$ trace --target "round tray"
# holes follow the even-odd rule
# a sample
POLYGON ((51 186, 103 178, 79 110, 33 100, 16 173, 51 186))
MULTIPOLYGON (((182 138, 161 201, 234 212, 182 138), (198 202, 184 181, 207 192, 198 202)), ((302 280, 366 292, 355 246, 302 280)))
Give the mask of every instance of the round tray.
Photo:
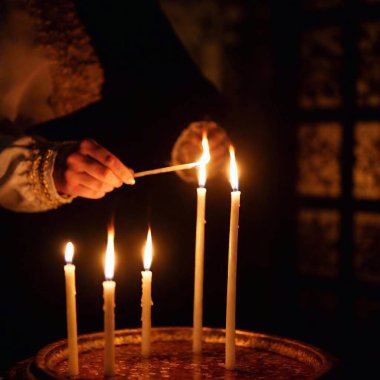
MULTIPOLYGON (((150 359, 143 359, 140 355, 141 329, 128 329, 116 331, 116 353, 117 361, 116 368, 117 374, 111 379, 158 379, 162 378, 183 379, 200 379, 206 377, 212 378, 235 379, 315 379, 330 375, 333 367, 333 361, 331 357, 316 347, 300 342, 288 339, 254 332, 236 331, 236 353, 237 365, 234 371, 224 370, 224 349, 225 333, 223 329, 203 328, 204 353, 198 356, 191 353, 192 328, 186 327, 152 328, 152 355, 150 359)), ((26 379, 30 380, 51 379, 68 379, 67 370, 67 348, 66 341, 59 341, 45 347, 37 353, 36 357, 30 361, 21 363, 10 371, 5 380, 26 379)), ((78 340, 80 356, 80 374, 76 379, 102 379, 103 347, 104 347, 103 332, 93 334, 81 335, 78 340)))

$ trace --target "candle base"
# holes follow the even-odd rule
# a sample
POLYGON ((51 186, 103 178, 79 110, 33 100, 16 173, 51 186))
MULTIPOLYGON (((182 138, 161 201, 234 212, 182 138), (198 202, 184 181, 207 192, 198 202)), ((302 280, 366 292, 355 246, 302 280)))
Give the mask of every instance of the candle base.
POLYGON ((236 365, 235 360, 236 359, 229 359, 231 360, 227 360, 225 364, 225 368, 230 371, 234 370, 236 365))
POLYGON ((151 347, 151 310, 152 302, 151 293, 152 277, 152 273, 149 269, 141 272, 142 274, 142 297, 141 301, 142 309, 142 313, 141 317, 142 323, 141 349, 142 356, 146 358, 150 357, 151 347))
POLYGON ((104 304, 104 370, 104 376, 114 376, 115 372, 115 311, 114 313, 115 305, 115 291, 116 283, 111 280, 107 280, 103 282, 103 286, 104 294, 103 292, 104 304))
POLYGON ((79 373, 78 355, 77 334, 77 325, 76 302, 75 268, 74 265, 69 263, 64 266, 65 279, 66 301, 67 330, 67 335, 68 337, 67 342, 68 360, 69 372, 70 376, 77 376, 79 373))
POLYGON ((201 326, 197 329, 196 330, 193 326, 192 343, 192 352, 197 355, 200 355, 202 352, 202 326, 201 326))
POLYGON ((204 272, 204 256, 205 234, 206 189, 202 187, 197 188, 197 189, 197 210, 196 229, 195 252, 194 290, 193 313, 193 353, 198 354, 202 352, 202 337, 203 315, 203 294, 204 272))

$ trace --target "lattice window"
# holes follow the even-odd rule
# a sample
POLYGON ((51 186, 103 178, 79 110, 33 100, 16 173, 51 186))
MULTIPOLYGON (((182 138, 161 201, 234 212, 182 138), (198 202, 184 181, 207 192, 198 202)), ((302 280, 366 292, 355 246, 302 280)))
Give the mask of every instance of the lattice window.
POLYGON ((356 213, 354 220, 355 224, 355 240, 354 263, 355 275, 358 279, 368 283, 375 283, 380 284, 380 223, 380 214, 364 212, 356 213))
POLYGON ((306 209, 300 211, 298 215, 298 235, 300 239, 299 250, 299 269, 302 274, 326 277, 336 277, 339 272, 339 258, 337 245, 339 238, 340 220, 340 216, 338 212, 333 210, 324 210, 306 209))
POLYGON ((340 150, 342 138, 342 128, 339 123, 331 122, 317 123, 302 124, 298 130, 298 144, 299 148, 298 159, 298 177, 297 190, 299 194, 307 196, 332 197, 336 197, 340 195, 341 183, 339 163, 340 159, 340 150))
POLYGON ((360 32, 358 44, 359 69, 357 83, 357 91, 358 99, 357 99, 359 106, 376 107, 380 106, 380 22, 368 22, 361 24, 359 30, 360 32))
POLYGON ((341 83, 343 51, 342 42, 342 30, 338 27, 330 27, 306 31, 302 34, 301 51, 300 84, 299 97, 298 101, 300 107, 307 110, 318 108, 333 108, 342 105, 342 94, 341 83))
POLYGON ((300 32, 299 60, 300 70, 298 93, 298 111, 299 116, 297 128, 298 152, 297 158, 298 172, 296 187, 300 203, 298 214, 298 268, 300 274, 322 278, 335 278, 339 281, 380 285, 380 18, 373 15, 380 10, 380 0, 341 1, 337 0, 301 1, 303 28, 300 32))
POLYGON ((371 199, 376 200, 380 199, 380 122, 359 122, 355 128, 355 148, 354 185, 354 196, 359 199, 371 199))

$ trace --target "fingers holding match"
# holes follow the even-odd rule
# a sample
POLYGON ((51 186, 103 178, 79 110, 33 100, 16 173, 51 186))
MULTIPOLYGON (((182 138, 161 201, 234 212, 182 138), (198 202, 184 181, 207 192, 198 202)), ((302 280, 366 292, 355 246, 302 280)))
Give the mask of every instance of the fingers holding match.
POLYGON ((66 170, 66 177, 69 183, 75 183, 86 188, 98 193, 102 193, 104 194, 112 191, 115 187, 96 178, 84 172, 78 172, 74 170, 66 170))
POLYGON ((114 188, 119 187, 123 184, 122 180, 113 173, 112 170, 106 167, 97 161, 93 159, 88 156, 85 156, 79 153, 74 153, 67 157, 67 169, 75 172, 87 174, 87 176, 98 180, 114 188))
POLYGON ((135 183, 133 170, 124 165, 118 158, 106 149, 93 140, 89 139, 84 139, 80 144, 78 153, 85 155, 97 161, 105 167, 109 169, 116 177, 126 184, 132 185, 135 183))
POLYGON ((98 199, 117 188, 121 187, 123 183, 130 184, 135 184, 133 171, 126 166, 114 155, 106 149, 94 141, 89 139, 85 139, 79 143, 66 146, 58 152, 54 167, 53 176, 55 187, 59 194, 92 199, 98 199))

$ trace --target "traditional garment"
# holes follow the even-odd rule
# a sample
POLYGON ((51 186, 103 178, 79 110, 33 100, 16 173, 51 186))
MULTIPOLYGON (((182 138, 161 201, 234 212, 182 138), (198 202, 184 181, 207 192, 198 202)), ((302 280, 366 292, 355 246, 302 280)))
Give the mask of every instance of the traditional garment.
MULTIPOLYGON (((55 190, 52 175, 57 150, 64 141, 92 137, 137 169, 153 151, 159 165, 163 164, 161 158, 170 152, 181 131, 192 122, 211 115, 215 121, 213 109, 223 110, 223 101, 213 86, 203 78, 199 70, 191 60, 154 0, 105 2, 98 0, 0 0, 0 205, 16 211, 44 211, 69 202, 70 198, 61 197, 55 190), (32 137, 36 135, 58 143, 53 143, 32 137), (31 132, 31 137, 19 139, 8 139, 23 136, 31 132)), ((176 151, 172 159, 183 156, 176 151)))
MULTIPOLYGON (((225 109, 220 95, 210 83, 204 79, 196 66, 191 60, 154 0, 125 1, 121 0, 44 0, 29 2, 22 10, 23 21, 6 23, 10 5, 23 4, 18 0, 0 0, 0 39, 4 42, 5 26, 14 25, 26 27, 25 17, 32 24, 21 36, 11 38, 15 47, 15 40, 28 40, 33 30, 32 46, 36 48, 35 60, 30 60, 30 49, 19 58, 17 70, 12 60, 4 61, 5 49, 0 47, 0 103, 4 97, 8 75, 25 72, 43 57, 45 62, 29 89, 34 88, 15 109, 20 112, 6 116, 2 110, 0 149, 0 205, 18 211, 39 211, 53 207, 44 197, 40 183, 33 185, 30 173, 44 173, 51 194, 56 198, 51 177, 56 143, 40 141, 76 141, 90 136, 137 171, 157 167, 170 160, 170 153, 182 130, 195 120, 215 119, 216 112, 225 109), (81 25, 75 24, 70 9, 74 2, 81 25), (75 32, 82 24, 88 31, 75 32)), ((193 218, 189 217, 194 192, 185 190, 175 176, 165 175, 144 179, 133 189, 122 187, 95 202, 77 198, 71 205, 49 212, 30 215, 24 212, 10 212, 0 207, 2 253, 0 268, 0 288, 13 290, 2 292, 3 309, 0 315, 0 373, 21 359, 32 356, 42 346, 65 336, 65 314, 62 310, 62 299, 57 292, 63 287, 61 244, 72 238, 78 250, 82 268, 92 268, 78 278, 85 311, 86 329, 97 330, 102 322, 98 318, 97 294, 89 284, 96 284, 100 262, 94 255, 101 254, 105 236, 105 227, 114 211, 120 236, 128 235, 128 256, 120 255, 120 259, 127 258, 129 268, 140 265, 129 260, 141 242, 138 231, 146 226, 148 208, 152 209, 150 221, 155 225, 164 226, 163 235, 170 245, 165 248, 175 268, 183 267, 186 251, 181 244, 192 239, 193 218), (174 254, 177 242, 181 255, 174 254)), ((137 308, 128 312, 132 319, 139 320, 137 308)), ((20 48, 13 60, 24 51, 20 48)), ((60 204, 66 200, 58 198, 60 204)))
POLYGON ((103 71, 87 34, 77 15, 74 3, 66 0, 56 1, 52 4, 43 0, 2 0, 0 4, 0 205, 13 210, 31 212, 48 210, 69 202, 72 198, 60 196, 55 189, 52 174, 56 155, 61 143, 53 143, 31 136, 23 136, 27 129, 34 125, 67 115, 99 100, 104 79, 103 71))

